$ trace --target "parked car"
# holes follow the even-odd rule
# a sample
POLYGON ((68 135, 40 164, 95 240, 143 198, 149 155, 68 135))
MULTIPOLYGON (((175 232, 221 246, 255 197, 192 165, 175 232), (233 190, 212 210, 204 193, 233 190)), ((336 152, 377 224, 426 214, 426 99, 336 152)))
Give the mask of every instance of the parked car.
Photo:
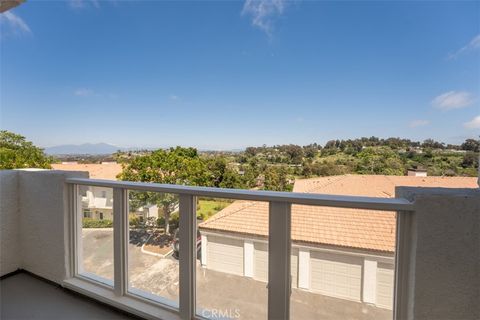
MULTIPOLYGON (((180 243, 179 234, 179 227, 175 232, 174 234, 174 238, 172 246, 173 246, 173 257, 177 259, 179 258, 180 243)), ((197 250, 196 248, 197 255, 197 259, 201 259, 201 235, 198 229, 197 232, 197 238, 196 242, 197 250)))

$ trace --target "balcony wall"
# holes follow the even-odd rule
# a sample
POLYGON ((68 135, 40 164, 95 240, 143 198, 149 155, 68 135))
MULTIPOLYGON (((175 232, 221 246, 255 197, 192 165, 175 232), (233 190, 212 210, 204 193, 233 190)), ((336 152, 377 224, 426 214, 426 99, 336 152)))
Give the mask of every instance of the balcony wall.
POLYGON ((0 171, 0 276, 14 271, 20 268, 21 262, 20 240, 19 231, 18 189, 18 171, 0 171))
MULTIPOLYGON (((434 189, 408 188, 400 187, 396 195, 415 201, 416 210, 409 223, 410 236, 409 240, 410 260, 408 282, 409 299, 406 308, 406 319, 480 319, 480 313, 480 244, 480 190, 464 189, 434 189)), ((75 177, 86 178, 88 173, 82 172, 48 171, 30 171, 0 171, 0 241, 1 245, 0 260, 0 274, 4 275, 17 269, 23 269, 60 284, 68 275, 69 266, 68 235, 68 218, 69 210, 67 186, 64 182, 66 178, 75 177)))
POLYGON ((408 319, 480 319, 480 189, 418 188, 404 187, 399 187, 395 193, 399 196, 415 202, 416 210, 412 220, 411 260, 409 286, 411 298, 408 307, 408 319))
POLYGON ((1 207, 0 205, 1 237, 0 274, 4 275, 17 269, 24 269, 52 281, 59 283, 65 279, 68 266, 67 234, 68 200, 67 186, 64 182, 67 177, 88 177, 87 172, 72 172, 48 170, 35 171, 19 170, 6 171, 0 171, 1 207))

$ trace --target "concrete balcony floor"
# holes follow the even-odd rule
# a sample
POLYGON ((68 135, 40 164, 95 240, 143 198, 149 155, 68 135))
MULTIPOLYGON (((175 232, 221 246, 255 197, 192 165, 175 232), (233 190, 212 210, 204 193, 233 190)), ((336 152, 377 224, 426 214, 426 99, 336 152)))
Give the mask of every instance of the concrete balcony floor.
POLYGON ((47 320, 63 319, 76 320, 94 319, 97 320, 109 320, 138 319, 135 317, 121 312, 82 296, 71 292, 60 287, 39 279, 27 273, 19 273, 0 280, 0 319, 5 320, 30 319, 47 320))

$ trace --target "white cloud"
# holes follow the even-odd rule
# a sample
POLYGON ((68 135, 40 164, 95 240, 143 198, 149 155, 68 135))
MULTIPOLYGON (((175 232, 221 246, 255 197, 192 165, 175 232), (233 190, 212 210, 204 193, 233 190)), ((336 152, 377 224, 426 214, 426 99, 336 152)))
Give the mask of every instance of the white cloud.
POLYGON ((466 45, 458 50, 454 53, 450 53, 448 57, 450 59, 455 59, 462 54, 480 48, 480 34, 478 34, 466 45))
POLYGON ((73 91, 73 95, 80 97, 92 97, 99 98, 110 99, 114 100, 119 98, 119 95, 114 92, 98 92, 92 89, 83 87, 82 88, 78 88, 73 91))
POLYGON ((10 11, 6 11, 0 15, 0 22, 3 24, 7 24, 12 32, 15 33, 31 33, 31 30, 25 21, 21 18, 10 11))
POLYGON ((260 29, 265 32, 268 36, 272 35, 274 19, 279 16, 283 13, 286 5, 286 0, 246 0, 242 11, 242 15, 246 14, 251 16, 252 20, 252 25, 260 29))
POLYGON ((464 122, 464 127, 468 129, 480 129, 480 115, 475 117, 472 120, 465 123, 464 122))
POLYGON ((419 120, 414 120, 410 122, 409 126, 412 128, 414 128, 428 125, 431 122, 427 120, 423 120, 417 119, 419 120))
POLYGON ((173 95, 173 94, 169 96, 169 99, 172 101, 176 101, 180 98, 176 95, 173 95))
POLYGON ((473 96, 469 92, 463 91, 450 91, 440 95, 436 97, 432 100, 432 105, 437 108, 443 110, 459 109, 471 105, 474 101, 473 96))
POLYGON ((82 97, 89 97, 94 95, 95 94, 93 90, 85 88, 79 88, 74 91, 74 95, 82 97))
POLYGON ((87 7, 92 6, 96 8, 100 8, 100 5, 99 0, 69 0, 69 6, 74 9, 82 9, 87 7))

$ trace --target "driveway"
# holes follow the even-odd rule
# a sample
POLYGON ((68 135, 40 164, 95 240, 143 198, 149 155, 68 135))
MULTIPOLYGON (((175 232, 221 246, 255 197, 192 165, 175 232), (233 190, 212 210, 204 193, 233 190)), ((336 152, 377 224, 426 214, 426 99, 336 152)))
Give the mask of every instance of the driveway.
MULTIPOLYGON (((197 309, 199 314, 207 317, 236 318, 252 320, 267 318, 267 293, 266 284, 249 278, 219 272, 202 268, 197 261, 197 309)), ((141 248, 142 239, 137 238, 129 244, 129 275, 130 285, 135 288, 158 295, 178 305, 179 275, 178 261, 172 257, 162 258, 142 253, 141 248)), ((392 311, 357 302, 334 298, 297 289, 293 289, 291 299, 291 319, 321 319, 328 320, 351 319, 364 320, 377 319, 381 320, 392 319, 392 311)), ((85 270, 113 280, 113 229, 83 229, 84 260, 85 270)))

